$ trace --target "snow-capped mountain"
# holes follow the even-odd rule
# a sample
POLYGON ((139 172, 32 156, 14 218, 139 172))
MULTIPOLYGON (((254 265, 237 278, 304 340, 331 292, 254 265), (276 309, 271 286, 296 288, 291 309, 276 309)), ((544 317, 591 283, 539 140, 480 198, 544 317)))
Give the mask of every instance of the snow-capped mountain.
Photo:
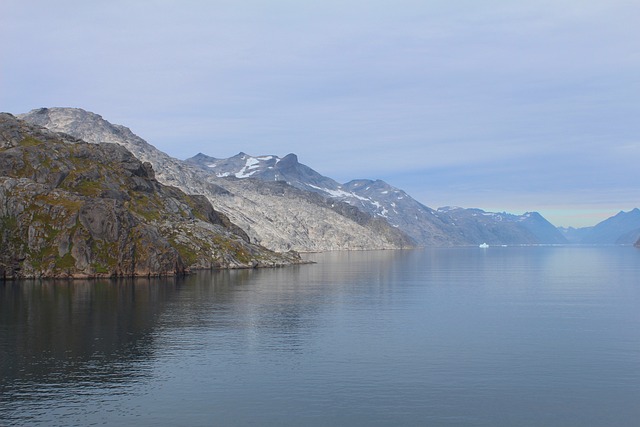
POLYGON ((420 203, 403 191, 381 180, 358 179, 342 184, 317 172, 311 168, 299 162, 296 154, 289 154, 282 158, 274 155, 252 156, 242 152, 227 159, 214 158, 201 153, 185 161, 219 177, 252 178, 264 181, 283 181, 299 189, 317 193, 329 199, 347 203, 367 213, 384 220, 413 238, 418 244, 427 246, 477 244, 484 242, 495 244, 567 243, 565 239, 557 229, 537 213, 530 213, 520 216, 508 214, 494 214, 475 209, 453 208, 434 210, 420 203))
POLYGON ((437 212, 421 204, 402 191, 380 180, 355 180, 342 184, 317 172, 311 168, 299 162, 296 154, 289 154, 282 158, 272 155, 252 156, 242 152, 227 159, 220 159, 208 156, 201 153, 185 161, 198 166, 203 170, 220 177, 252 178, 264 181, 283 181, 299 189, 319 194, 329 199, 347 203, 366 213, 385 220, 390 224, 406 233, 421 245, 447 245, 469 243, 458 236, 457 231, 446 218, 440 218, 437 212))
POLYGON ((282 158, 272 155, 259 156, 255 157, 242 152, 234 156, 226 159, 218 159, 201 153, 185 161, 197 166, 204 170, 214 174, 218 177, 255 178, 265 181, 284 181, 297 188, 309 191, 324 193, 329 196, 347 195, 341 188, 340 184, 334 180, 320 174, 306 165, 299 163, 297 156, 291 153, 282 158))

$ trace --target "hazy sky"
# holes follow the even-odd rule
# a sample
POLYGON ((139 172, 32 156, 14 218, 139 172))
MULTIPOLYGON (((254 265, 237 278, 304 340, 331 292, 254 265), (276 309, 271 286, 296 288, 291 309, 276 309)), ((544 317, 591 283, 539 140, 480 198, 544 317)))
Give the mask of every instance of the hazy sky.
POLYGON ((242 151, 255 155, 297 153, 301 162, 343 183, 356 178, 379 178, 403 189, 429 207, 452 205, 510 212, 539 211, 556 225, 590 225, 621 210, 640 206, 640 186, 634 180, 640 157, 640 3, 636 0, 511 0, 497 1, 485 0, 360 0, 64 1, 1 0, 0 5, 0 110, 18 114, 39 107, 67 106, 85 108, 126 127, 170 155, 183 159, 202 152, 215 157, 227 157, 242 151))

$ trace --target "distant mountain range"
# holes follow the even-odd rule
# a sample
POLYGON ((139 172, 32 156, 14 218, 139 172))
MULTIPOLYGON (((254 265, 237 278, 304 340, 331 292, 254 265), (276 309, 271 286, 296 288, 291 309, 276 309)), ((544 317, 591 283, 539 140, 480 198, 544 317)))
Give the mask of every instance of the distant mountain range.
POLYGON ((256 179, 267 182, 281 181, 302 190, 319 194, 328 199, 345 202, 375 217, 381 218, 413 238, 418 245, 462 245, 486 243, 491 244, 545 244, 567 243, 565 237, 551 224, 537 213, 527 213, 523 215, 488 213, 478 209, 448 208, 434 210, 418 202, 402 190, 394 187, 381 180, 360 179, 341 184, 330 178, 322 175, 311 168, 299 162, 296 154, 289 154, 282 158, 272 155, 252 156, 242 152, 232 157, 224 159, 211 157, 201 153, 185 161, 217 177, 232 177, 240 179, 256 179))
POLYGON ((636 208, 628 212, 621 211, 616 215, 601 222, 592 227, 576 228, 559 228, 570 243, 585 244, 632 244, 640 239, 640 209, 636 208))

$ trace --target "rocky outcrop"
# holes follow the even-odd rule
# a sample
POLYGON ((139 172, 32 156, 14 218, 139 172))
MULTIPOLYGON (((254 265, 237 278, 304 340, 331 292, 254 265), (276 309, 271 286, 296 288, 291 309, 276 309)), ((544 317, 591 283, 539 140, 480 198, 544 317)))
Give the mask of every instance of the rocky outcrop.
POLYGON ((301 261, 296 253, 278 254, 250 243, 247 235, 222 214, 214 210, 205 197, 188 195, 176 188, 164 186, 157 181, 152 166, 141 162, 123 147, 115 144, 91 144, 26 123, 4 112, 0 118, 0 278, 135 276, 180 274, 196 268, 236 268, 285 265, 301 261))
POLYGON ((64 132, 92 143, 107 142, 117 143, 125 147, 139 159, 152 164, 158 180, 167 185, 175 186, 187 193, 204 195, 218 211, 223 213, 235 224, 244 230, 251 241, 277 251, 310 251, 380 249, 394 249, 414 246, 414 241, 401 231, 391 226, 383 220, 373 218, 336 200, 328 200, 308 192, 298 190, 283 182, 251 180, 241 180, 231 177, 220 177, 202 170, 198 167, 173 158, 155 148, 123 126, 111 124, 98 115, 80 109, 64 108, 43 108, 18 116, 25 120, 52 130, 64 132))

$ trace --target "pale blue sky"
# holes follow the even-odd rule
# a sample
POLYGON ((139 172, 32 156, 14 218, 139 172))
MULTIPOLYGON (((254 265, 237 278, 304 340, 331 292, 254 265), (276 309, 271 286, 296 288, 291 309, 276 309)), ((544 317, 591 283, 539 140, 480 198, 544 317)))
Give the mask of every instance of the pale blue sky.
POLYGON ((216 157, 227 157, 242 151, 256 155, 297 153, 300 161, 341 182, 357 178, 379 178, 403 189, 429 207, 453 205, 511 212, 539 211, 556 225, 591 225, 608 216, 640 205, 640 188, 633 180, 640 152, 640 1, 489 1, 372 1, 237 0, 209 1, 55 1, 3 0, 0 4, 0 110, 19 114, 38 107, 67 106, 84 108, 125 126, 170 155, 183 159, 200 152, 216 157))

